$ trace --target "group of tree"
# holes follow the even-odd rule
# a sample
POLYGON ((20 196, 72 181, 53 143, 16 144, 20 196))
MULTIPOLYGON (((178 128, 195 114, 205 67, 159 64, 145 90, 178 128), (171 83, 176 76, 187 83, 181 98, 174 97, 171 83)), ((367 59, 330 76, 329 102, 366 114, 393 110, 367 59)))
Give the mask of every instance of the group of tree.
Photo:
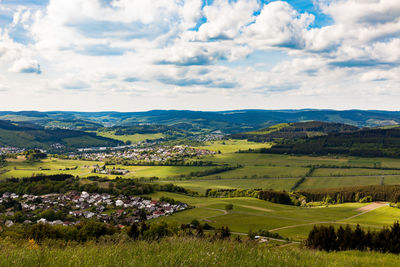
POLYGON ((149 194, 157 191, 161 191, 184 194, 191 195, 198 195, 198 193, 170 183, 166 184, 155 184, 141 183, 132 179, 125 179, 121 178, 111 179, 107 179, 99 177, 91 177, 84 182, 84 180, 68 174, 60 174, 56 175, 36 175, 29 178, 10 178, 0 181, 0 194, 7 192, 12 192, 18 194, 25 194, 42 195, 52 193, 65 193, 71 191, 86 191, 90 193, 108 193, 112 195, 138 195, 149 194))
POLYGON ((307 202, 325 201, 328 197, 334 201, 341 203, 346 202, 364 202, 361 200, 365 199, 365 201, 377 201, 400 202, 400 185, 372 185, 368 186, 358 186, 338 188, 314 189, 303 190, 296 193, 305 197, 307 202))
MULTIPOLYGON (((129 237, 135 240, 157 240, 166 236, 183 235, 188 236, 201 237, 205 237, 205 230, 213 230, 215 229, 206 223, 202 224, 197 220, 195 219, 189 224, 183 224, 179 227, 175 224, 168 224, 163 222, 148 224, 144 222, 138 223, 133 223, 129 228, 127 232, 129 237)), ((222 239, 226 238, 230 236, 230 232, 227 227, 223 227, 215 230, 214 236, 222 239)))
POLYGON ((389 228, 384 228, 379 231, 369 231, 365 232, 359 225, 353 230, 348 224, 344 229, 341 225, 337 230, 332 226, 314 226, 310 232, 306 241, 305 244, 308 248, 329 251, 359 250, 363 251, 368 250, 381 252, 400 253, 400 226, 398 222, 396 222, 389 228))
POLYGON ((28 226, 23 228, 12 229, 1 234, 6 235, 10 235, 11 231, 14 230, 14 237, 17 236, 24 238, 33 239, 38 242, 48 239, 58 239, 62 240, 69 241, 85 242, 89 240, 97 240, 101 237, 107 235, 111 235, 115 234, 118 230, 117 228, 107 224, 99 222, 91 221, 86 221, 75 225, 67 226, 60 226, 62 225, 55 226, 41 223, 28 226))
POLYGON ((4 155, 0 155, 0 168, 1 168, 5 166, 6 166, 7 162, 6 160, 6 156, 4 155))
POLYGON ((206 198, 207 197, 253 197, 258 198, 260 189, 247 189, 249 190, 243 189, 207 189, 205 193, 206 198))
POLYGON ((47 154, 43 152, 40 150, 34 149, 36 150, 28 150, 23 153, 25 156, 27 161, 39 161, 47 158, 47 154))

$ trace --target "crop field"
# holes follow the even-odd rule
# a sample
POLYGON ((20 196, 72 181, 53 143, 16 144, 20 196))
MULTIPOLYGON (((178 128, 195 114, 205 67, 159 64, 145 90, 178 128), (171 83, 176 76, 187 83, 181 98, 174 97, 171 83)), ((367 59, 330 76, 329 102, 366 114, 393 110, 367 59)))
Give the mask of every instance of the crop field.
POLYGON ((45 174, 49 175, 54 174, 70 174, 80 176, 84 176, 89 175, 91 171, 88 167, 93 165, 98 164, 98 162, 90 161, 68 160, 64 160, 53 158, 47 159, 40 162, 28 162, 24 160, 25 159, 21 157, 17 159, 9 160, 6 167, 0 170, 6 171, 0 177, 1 178, 8 178, 13 177, 17 178, 26 177, 30 177, 35 174, 45 174))
POLYGON ((163 138, 165 136, 161 133, 149 134, 143 134, 123 135, 115 135, 114 132, 103 132, 99 131, 95 133, 99 136, 100 136, 117 140, 124 142, 130 141, 132 143, 138 143, 147 140, 151 140, 163 138))
POLYGON ((259 165, 278 166, 295 166, 299 167, 313 165, 329 165, 340 166, 363 167, 367 167, 372 168, 376 167, 395 168, 400 168, 400 159, 386 158, 370 158, 327 156, 298 156, 275 154, 245 153, 222 153, 209 158, 211 160, 220 163, 225 163, 232 164, 239 163, 243 165, 248 165, 255 166, 259 165))
POLYGON ((254 179, 224 179, 202 180, 193 179, 184 181, 158 181, 158 183, 168 183, 172 182, 176 185, 204 194, 207 189, 265 189, 284 190, 289 191, 298 179, 296 178, 258 178, 254 179))
MULTIPOLYGON (((352 176, 348 177, 312 177, 306 178, 306 180, 302 183, 298 189, 304 189, 325 188, 345 187, 350 186, 373 185, 380 185, 382 180, 381 176, 352 176)), ((398 181, 400 182, 400 178, 398 181)))
POLYGON ((313 176, 319 176, 323 177, 330 176, 358 176, 362 175, 366 176, 371 175, 398 175, 400 174, 400 170, 388 170, 374 169, 352 168, 346 169, 348 168, 321 168, 319 169, 318 169, 313 172, 313 176))
POLYGON ((285 178, 291 177, 290 178, 300 177, 304 175, 309 169, 309 168, 293 166, 284 167, 274 166, 251 166, 247 165, 242 168, 237 169, 228 171, 222 173, 201 177, 207 179, 216 179, 220 178, 224 179, 241 178, 285 178))
POLYGON ((159 192, 151 195, 154 199, 163 196, 167 196, 185 202, 196 207, 190 210, 181 212, 171 216, 155 219, 159 220, 179 223, 188 223, 194 219, 206 222, 215 227, 228 226, 233 232, 246 233, 250 230, 262 229, 278 233, 285 237, 300 241, 305 239, 314 224, 331 224, 336 226, 349 224, 353 226, 359 224, 363 227, 374 229, 378 229, 391 224, 395 221, 400 220, 400 209, 385 206, 365 212, 357 209, 369 205, 368 203, 349 203, 325 206, 313 207, 299 207, 286 205, 276 204, 253 198, 207 198, 182 196, 177 194, 169 193, 159 192), (226 204, 233 204, 233 210, 229 212, 225 211, 226 204))
POLYGON ((269 143, 261 143, 251 142, 244 140, 220 140, 218 141, 212 141, 208 142, 203 146, 197 148, 201 149, 205 149, 217 152, 219 151, 222 153, 231 153, 236 152, 240 150, 256 149, 263 148, 267 148, 271 146, 269 143))
POLYGON ((114 167, 119 168, 126 169, 130 171, 127 175, 127 177, 136 178, 144 177, 146 178, 153 177, 157 177, 162 179, 167 178, 172 178, 181 175, 188 175, 193 172, 201 171, 214 168, 216 168, 211 166, 121 166, 117 165, 114 167))

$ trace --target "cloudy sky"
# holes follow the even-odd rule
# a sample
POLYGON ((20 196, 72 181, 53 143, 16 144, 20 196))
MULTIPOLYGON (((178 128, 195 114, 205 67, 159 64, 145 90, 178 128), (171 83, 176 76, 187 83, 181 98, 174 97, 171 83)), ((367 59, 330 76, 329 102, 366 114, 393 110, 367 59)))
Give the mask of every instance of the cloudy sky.
POLYGON ((7 0, 0 0, 0 110, 70 110, 97 111, 101 110, 134 111, 161 109, 223 110, 251 108, 272 109, 302 108, 369 109, 400 110, 400 0, 291 0, 283 1, 261 0, 7 0))

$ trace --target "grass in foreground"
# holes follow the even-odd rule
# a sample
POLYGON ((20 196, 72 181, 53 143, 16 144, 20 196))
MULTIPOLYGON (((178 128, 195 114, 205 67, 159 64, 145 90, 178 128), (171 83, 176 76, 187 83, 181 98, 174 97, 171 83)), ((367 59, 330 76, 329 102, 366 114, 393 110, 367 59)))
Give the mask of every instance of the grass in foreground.
POLYGON ((353 251, 328 253, 308 250, 290 246, 280 247, 269 247, 268 245, 245 242, 221 241, 211 242, 206 240, 186 238, 167 238, 160 241, 149 243, 145 241, 129 242, 110 244, 91 244, 61 247, 53 246, 34 249, 29 249, 28 245, 20 246, 2 242, 0 253, 0 266, 398 266, 400 256, 396 255, 353 251))

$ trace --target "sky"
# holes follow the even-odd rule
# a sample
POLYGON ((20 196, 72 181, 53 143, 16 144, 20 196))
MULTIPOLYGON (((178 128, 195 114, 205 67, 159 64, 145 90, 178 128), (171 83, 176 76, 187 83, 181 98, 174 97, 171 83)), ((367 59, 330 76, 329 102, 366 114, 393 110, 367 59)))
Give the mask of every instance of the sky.
POLYGON ((400 0, 394 0, 154 0, 0 0, 0 110, 142 111, 156 109, 223 110, 246 109, 295 109, 306 108, 329 109, 365 109, 400 110, 400 0))

